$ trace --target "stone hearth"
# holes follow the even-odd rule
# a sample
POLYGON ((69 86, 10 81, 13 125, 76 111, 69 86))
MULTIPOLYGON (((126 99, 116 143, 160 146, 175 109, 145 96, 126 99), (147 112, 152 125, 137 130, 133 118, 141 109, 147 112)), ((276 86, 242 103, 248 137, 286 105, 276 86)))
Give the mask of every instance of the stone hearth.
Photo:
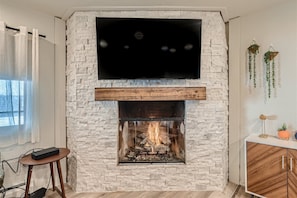
POLYGON ((67 22, 67 67, 66 71, 67 79, 67 99, 66 103, 67 121, 67 145, 71 152, 68 159, 68 182, 77 192, 132 191, 188 191, 211 190, 223 190, 227 183, 228 175, 228 79, 227 51, 225 25, 219 12, 175 11, 151 11, 147 10, 139 11, 122 11, 75 12, 67 22), (197 18, 202 19, 202 44, 201 67, 201 79, 197 80, 104 80, 98 81, 97 74, 97 61, 95 20, 96 16, 121 17, 147 17, 170 18, 197 18), (118 101, 95 101, 94 89, 99 87, 129 87, 206 87, 207 93, 206 100, 185 100, 185 113, 184 120, 186 131, 185 143, 186 157, 185 163, 179 164, 151 164, 121 165, 117 164, 118 154, 118 128, 119 124, 118 115, 118 101))

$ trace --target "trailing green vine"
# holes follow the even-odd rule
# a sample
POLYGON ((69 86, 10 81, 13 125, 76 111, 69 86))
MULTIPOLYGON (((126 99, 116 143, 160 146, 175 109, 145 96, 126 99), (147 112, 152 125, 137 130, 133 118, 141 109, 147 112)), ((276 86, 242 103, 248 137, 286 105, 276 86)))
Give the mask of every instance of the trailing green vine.
POLYGON ((276 72, 275 60, 273 59, 277 56, 278 52, 274 51, 267 51, 264 55, 264 59, 266 74, 266 78, 265 76, 267 88, 268 94, 267 92, 268 98, 271 98, 272 88, 274 89, 276 88, 275 84, 276 72))
POLYGON ((253 86, 255 89, 257 85, 256 80, 257 75, 256 72, 257 71, 256 64, 256 56, 259 52, 259 48, 260 46, 255 43, 248 47, 248 66, 249 80, 253 82, 253 86))
POLYGON ((280 86, 280 69, 279 62, 277 62, 275 56, 276 58, 279 53, 280 52, 275 51, 271 45, 269 49, 266 53, 265 53, 263 58, 264 60, 264 66, 263 68, 259 67, 257 69, 257 55, 259 54, 259 50, 260 46, 256 44, 254 40, 253 39, 253 43, 247 48, 247 53, 246 74, 247 84, 250 88, 249 91, 251 91, 251 88, 257 88, 257 78, 260 80, 261 77, 263 77, 261 81, 259 81, 260 83, 260 87, 264 87, 264 91, 265 103, 267 100, 267 98, 271 98, 273 92, 274 96, 278 95, 277 94, 276 85, 280 86), (258 71, 260 75, 257 73, 258 71))
POLYGON ((256 88, 256 54, 253 54, 253 72, 254 70, 253 75, 254 73, 253 77, 253 80, 254 88, 256 88))
POLYGON ((249 80, 253 79, 252 78, 252 54, 249 50, 248 55, 248 66, 249 80))

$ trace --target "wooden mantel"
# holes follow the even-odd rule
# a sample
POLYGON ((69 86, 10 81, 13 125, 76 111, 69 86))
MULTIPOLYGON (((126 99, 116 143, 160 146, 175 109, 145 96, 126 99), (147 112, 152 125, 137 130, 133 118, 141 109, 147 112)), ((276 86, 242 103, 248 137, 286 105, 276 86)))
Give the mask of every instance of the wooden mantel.
POLYGON ((206 87, 136 87, 122 88, 116 87, 118 88, 95 88, 95 100, 98 101, 138 101, 142 100, 149 101, 153 101, 176 100, 206 100, 206 87))

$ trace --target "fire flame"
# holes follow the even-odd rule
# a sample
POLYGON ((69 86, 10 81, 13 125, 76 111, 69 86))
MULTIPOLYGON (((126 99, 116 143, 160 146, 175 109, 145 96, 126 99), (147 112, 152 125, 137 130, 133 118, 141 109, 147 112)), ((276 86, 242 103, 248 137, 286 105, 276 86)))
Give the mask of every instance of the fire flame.
POLYGON ((148 137, 150 141, 155 145, 153 146, 157 146, 161 144, 160 139, 160 127, 159 129, 160 125, 160 122, 150 122, 148 128, 148 137))

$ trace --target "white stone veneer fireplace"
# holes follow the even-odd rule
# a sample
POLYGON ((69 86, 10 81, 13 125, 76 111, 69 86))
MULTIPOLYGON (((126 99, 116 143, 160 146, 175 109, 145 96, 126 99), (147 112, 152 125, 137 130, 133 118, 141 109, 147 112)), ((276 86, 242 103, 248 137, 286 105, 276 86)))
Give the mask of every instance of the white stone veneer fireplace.
POLYGON ((128 11, 75 12, 67 22, 67 67, 66 71, 67 81, 67 145, 71 152, 68 159, 68 182, 76 192, 114 191, 182 191, 223 190, 228 180, 228 81, 227 48, 225 32, 225 25, 219 12, 177 11, 151 11, 147 10, 137 11, 128 10, 128 11), (202 19, 202 43, 201 66, 201 79, 197 80, 108 80, 98 81, 97 72, 97 61, 95 20, 96 16, 121 17, 189 18, 197 18, 202 19), (185 140, 186 160, 184 164, 165 163, 155 164, 136 164, 118 165, 118 101, 95 101, 94 91, 95 87, 197 87, 206 87, 206 100, 185 100, 185 123, 186 133, 185 140))

